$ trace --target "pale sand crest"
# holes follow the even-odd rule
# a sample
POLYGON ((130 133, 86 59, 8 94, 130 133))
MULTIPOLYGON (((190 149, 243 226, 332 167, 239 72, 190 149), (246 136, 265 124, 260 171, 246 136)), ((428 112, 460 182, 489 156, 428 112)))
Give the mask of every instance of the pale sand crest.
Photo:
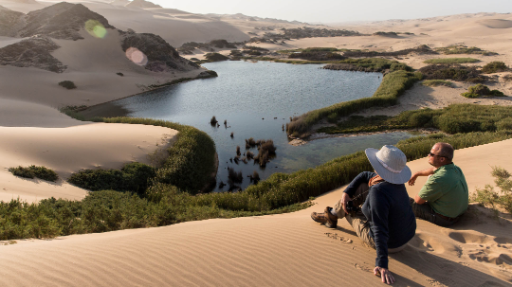
MULTIPOLYGON (((345 220, 337 229, 328 229, 310 220, 310 212, 322 210, 326 205, 331 205, 340 198, 343 187, 314 200, 317 204, 311 208, 290 214, 232 219, 217 219, 185 223, 162 227, 63 237, 50 240, 24 240, 12 245, 1 246, 0 285, 33 286, 81 286, 85 285, 104 286, 328 286, 332 284, 366 286, 382 286, 380 280, 370 273, 374 265, 375 251, 364 247, 345 220)), ((418 219, 418 233, 402 253, 390 256, 390 267, 397 280, 396 286, 510 286, 512 278, 512 231, 509 218, 502 225, 482 214, 479 218, 469 216, 453 228, 442 228, 418 219)), ((512 140, 455 151, 455 162, 464 170, 470 189, 492 182, 490 165, 499 165, 512 171, 512 162, 499 151, 512 149, 512 140)), ((408 163, 414 171, 427 166, 425 158, 408 163)), ((414 196, 425 180, 418 179, 416 186, 408 190, 414 196)))

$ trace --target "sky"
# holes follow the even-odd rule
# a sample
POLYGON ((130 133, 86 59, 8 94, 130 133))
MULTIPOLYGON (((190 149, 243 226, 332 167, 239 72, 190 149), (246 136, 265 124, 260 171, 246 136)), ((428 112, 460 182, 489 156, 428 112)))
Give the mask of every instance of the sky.
POLYGON ((264 18, 273 18, 292 21, 294 20, 311 23, 332 23, 397 19, 413 19, 467 13, 488 12, 508 13, 512 11, 512 0, 257 0, 221 0, 217 1, 211 0, 148 0, 167 8, 175 8, 189 12, 204 14, 208 13, 229 14, 241 13, 250 16, 256 16, 264 18))

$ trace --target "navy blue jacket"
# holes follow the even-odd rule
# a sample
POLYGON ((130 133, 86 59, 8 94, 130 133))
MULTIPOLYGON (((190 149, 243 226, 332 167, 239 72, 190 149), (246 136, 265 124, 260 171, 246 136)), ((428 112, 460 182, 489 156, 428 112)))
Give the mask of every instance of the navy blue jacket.
MULTIPOLYGON (((415 217, 411 207, 408 194, 404 184, 393 184, 386 182, 381 182, 371 187, 368 195, 361 209, 370 224, 370 235, 375 241, 377 256, 375 265, 384 268, 388 268, 388 248, 397 248, 408 242, 415 235, 416 223, 415 217)), ((360 184, 369 182, 372 177, 377 176, 376 173, 365 171, 356 176, 344 191, 352 198, 360 184)))

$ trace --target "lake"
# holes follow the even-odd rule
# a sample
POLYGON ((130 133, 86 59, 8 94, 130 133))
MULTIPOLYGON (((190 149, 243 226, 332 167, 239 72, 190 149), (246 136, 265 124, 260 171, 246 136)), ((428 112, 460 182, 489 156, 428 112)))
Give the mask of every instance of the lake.
MULTIPOLYGON (((404 132, 396 132, 359 136, 319 139, 297 147, 289 145, 283 126, 290 121, 290 117, 297 116, 309 111, 341 102, 372 96, 381 83, 382 73, 370 73, 326 70, 320 65, 295 65, 282 63, 264 62, 227 61, 203 64, 203 66, 218 73, 219 77, 186 82, 116 101, 109 104, 127 111, 129 117, 136 117, 160 119, 193 126, 205 132, 214 139, 219 159, 219 167, 217 175, 217 183, 222 182, 227 183, 227 167, 243 172, 244 180, 240 187, 245 189, 250 183, 248 176, 256 170, 263 180, 275 172, 288 173, 317 166, 337 157, 355 152, 369 147, 379 148, 386 144, 395 144, 402 139, 411 138, 411 134, 404 132), (273 140, 276 147, 276 156, 263 168, 251 161, 246 164, 242 162, 236 163, 229 161, 236 156, 236 147, 240 146, 242 153, 246 152, 245 139, 252 138, 256 139, 273 140), (213 115, 219 121, 220 127, 209 125, 213 115), (228 125, 223 125, 225 119, 228 125)), ((257 155, 258 149, 254 148, 250 151, 257 155)))

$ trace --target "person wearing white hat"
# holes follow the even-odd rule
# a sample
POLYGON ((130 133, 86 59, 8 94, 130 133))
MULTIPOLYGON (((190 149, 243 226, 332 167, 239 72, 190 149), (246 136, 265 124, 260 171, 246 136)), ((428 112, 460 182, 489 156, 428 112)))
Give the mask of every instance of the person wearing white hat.
POLYGON ((356 176, 345 190, 341 199, 336 204, 334 208, 327 206, 323 214, 314 212, 310 215, 314 221, 324 224, 328 227, 336 228, 338 219, 345 217, 355 230, 366 246, 376 249, 377 255, 374 274, 381 277, 383 283, 392 284, 395 280, 388 268, 388 253, 400 252, 405 246, 407 242, 414 237, 416 228, 416 220, 409 201, 409 197, 404 183, 408 182, 411 176, 411 170, 406 166, 407 159, 404 153, 394 146, 386 145, 379 150, 369 148, 365 150, 366 155, 375 172, 365 171, 356 176))

